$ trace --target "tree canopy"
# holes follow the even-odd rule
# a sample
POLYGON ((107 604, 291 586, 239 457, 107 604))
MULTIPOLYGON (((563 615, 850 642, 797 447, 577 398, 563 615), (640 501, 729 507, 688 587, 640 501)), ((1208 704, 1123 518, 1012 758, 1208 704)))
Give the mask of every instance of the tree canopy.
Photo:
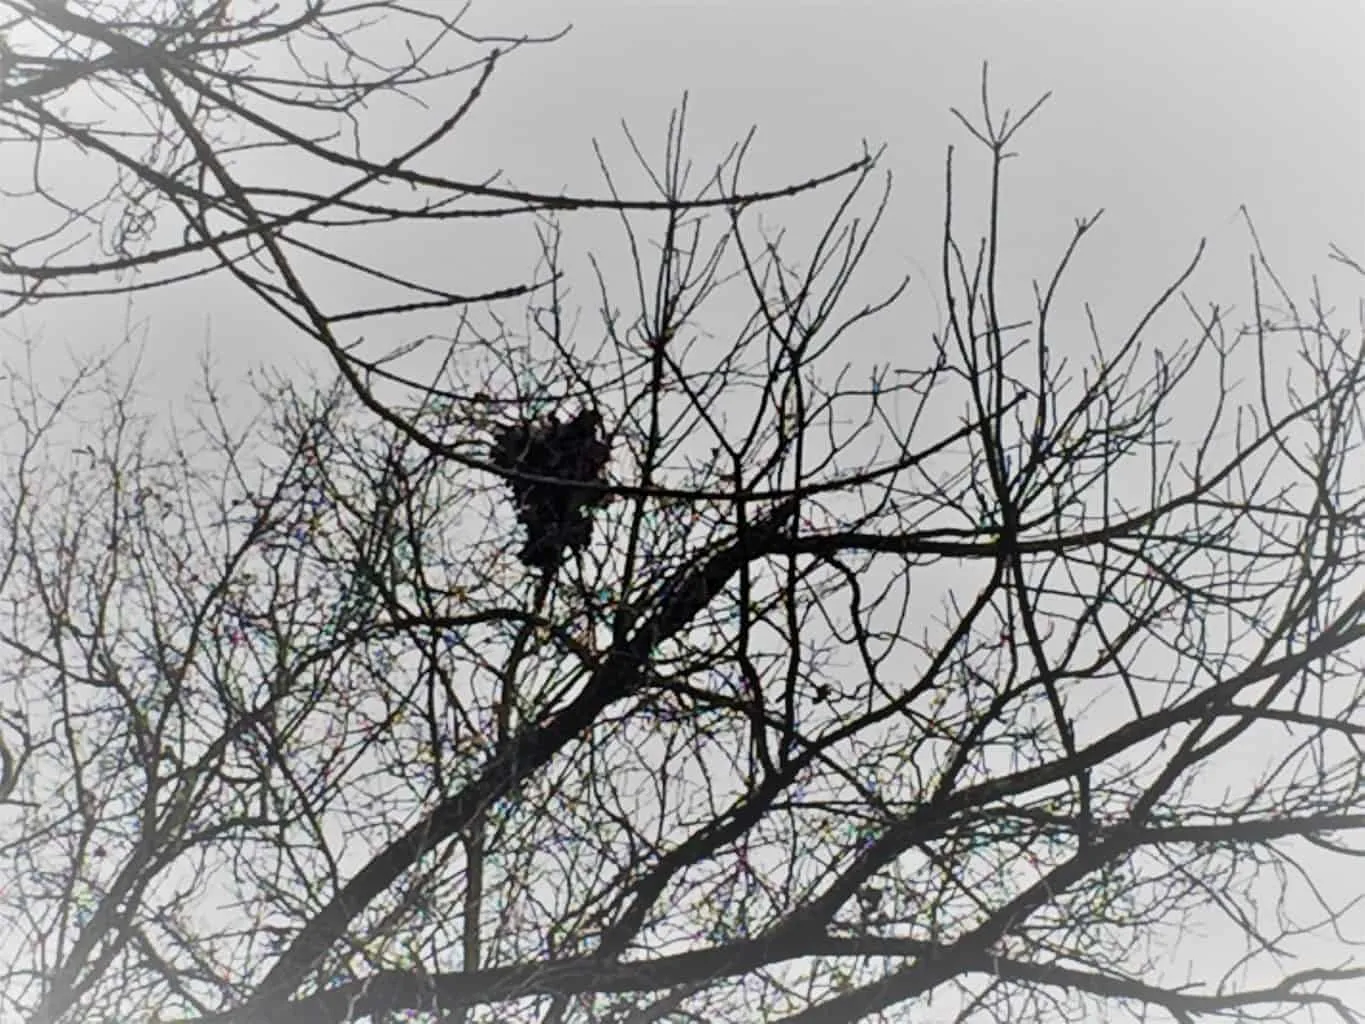
MULTIPOLYGON (((979 111, 958 114, 970 154, 991 170, 985 196, 961 199, 946 157, 939 331, 866 350, 862 338, 900 338, 900 290, 864 299, 857 278, 890 196, 876 152, 773 186, 744 183, 745 143, 701 180, 686 161, 686 105, 673 115, 661 160, 626 136, 655 193, 628 196, 604 157, 603 184, 557 196, 446 175, 441 155, 501 62, 529 41, 476 38, 445 3, 0 0, 0 139, 28 162, 6 186, 22 235, 0 227, 0 287, 7 313, 212 279, 267 308, 329 355, 330 378, 264 370, 251 381, 220 380, 208 358, 200 390, 173 419, 125 345, 57 385, 34 379, 11 347, 0 524, 0 1018, 33 1024, 420 1021, 594 1022, 960 1020, 1361 1020, 1357 866, 1365 820, 1361 445, 1365 341, 1322 293, 1293 296, 1249 229, 1248 313, 1198 303, 1188 292, 1204 247, 1187 254, 1128 329, 1061 330, 1067 273, 1110 224, 1083 217, 1050 268, 1022 266, 1002 245, 1001 178, 1041 100, 1016 117, 993 108, 984 75, 979 111), (479 294, 393 272, 394 251, 366 239, 492 220, 534 226, 540 249, 525 278, 479 294), (627 276, 573 246, 581 217, 615 218, 627 276), (388 149, 369 135, 386 102, 425 112, 414 142, 388 149), (806 247, 781 235, 775 216, 829 210, 806 247), (985 236, 967 240, 954 218, 965 201, 985 209, 985 236), (436 311, 450 329, 404 337, 405 324, 436 311), (362 281, 350 306, 320 292, 336 279, 362 281)), ((1332 269, 1356 285, 1363 268, 1335 249, 1332 269)))

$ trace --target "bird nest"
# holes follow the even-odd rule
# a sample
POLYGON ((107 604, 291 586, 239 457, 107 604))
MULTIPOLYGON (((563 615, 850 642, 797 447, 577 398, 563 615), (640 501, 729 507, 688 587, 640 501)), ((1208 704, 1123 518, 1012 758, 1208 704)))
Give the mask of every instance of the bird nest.
POLYGON ((586 408, 562 424, 555 415, 538 422, 521 422, 504 426, 494 432, 489 459, 498 468, 517 475, 508 478, 518 517, 528 537, 518 557, 526 566, 547 570, 556 569, 570 553, 585 549, 592 539, 591 511, 606 504, 611 497, 605 489, 605 470, 610 457, 610 445, 601 437, 602 423, 599 413, 586 408))

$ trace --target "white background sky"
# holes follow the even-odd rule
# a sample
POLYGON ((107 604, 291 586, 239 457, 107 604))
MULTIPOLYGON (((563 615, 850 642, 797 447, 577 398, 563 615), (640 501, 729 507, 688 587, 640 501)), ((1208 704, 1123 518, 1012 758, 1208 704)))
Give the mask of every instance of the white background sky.
MULTIPOLYGON (((456 138, 462 167, 504 170, 517 185, 544 191, 596 192, 600 183, 590 139, 602 138, 623 168, 629 160, 617 126, 625 118, 658 156, 669 110, 690 91, 690 146, 701 172, 754 124, 759 130, 747 183, 764 188, 807 177, 856 158, 863 140, 889 146, 883 166, 895 174, 895 192, 869 277, 873 286, 909 274, 916 280, 902 307, 871 327, 896 345, 906 322, 933 325, 941 225, 944 150, 959 145, 964 215, 977 203, 984 157, 947 111, 951 105, 975 115, 982 60, 990 62, 994 106, 1022 110, 1046 90, 1054 97, 1019 140, 1006 191, 1007 264, 1013 289, 1049 273, 1077 218, 1107 209, 1070 277, 1069 299, 1094 302, 1102 325, 1122 330, 1186 264, 1202 236, 1212 243, 1207 266, 1187 289, 1194 299, 1248 309, 1247 238, 1237 210, 1248 205, 1270 258, 1297 296, 1319 272, 1327 283, 1351 284, 1327 259, 1329 243, 1365 258, 1365 7, 1356 0, 986 2, 727 0, 484 0, 473 7, 467 28, 500 34, 548 33, 573 24, 567 39, 513 54, 456 138)), ((211 341, 226 372, 314 352, 224 281, 139 299, 133 313, 147 330, 146 368, 168 398, 184 391, 205 340, 211 341)), ((25 333, 44 339, 39 372, 56 372, 67 363, 61 350, 90 351, 117 342, 121 326, 106 306, 41 307, 3 324, 1 342, 25 333)), ((413 251, 414 267, 447 258, 455 269, 485 255, 464 250, 458 225, 447 252, 413 251)), ((566 222, 570 232, 604 230, 584 217, 566 222)), ((583 281, 578 300, 591 309, 590 283, 583 281)), ((1342 302, 1353 301, 1358 289, 1336 289, 1342 302)), ((506 284, 505 274, 476 284, 506 284)))

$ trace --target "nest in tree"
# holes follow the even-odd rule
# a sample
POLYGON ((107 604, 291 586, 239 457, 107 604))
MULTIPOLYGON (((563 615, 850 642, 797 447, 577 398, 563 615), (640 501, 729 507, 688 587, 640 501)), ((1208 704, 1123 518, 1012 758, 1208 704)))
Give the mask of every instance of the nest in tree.
POLYGON ((591 542, 591 510, 608 502, 609 494, 601 488, 611 448, 600 436, 602 421, 596 411, 585 409, 563 424, 554 415, 539 423, 519 423, 502 427, 494 434, 489 460, 501 469, 536 477, 553 478, 553 482, 514 478, 509 480, 520 523, 526 528, 527 542, 518 556, 526 566, 542 569, 557 569, 569 551, 582 551, 591 542), (585 488, 579 485, 587 483, 600 486, 585 488))

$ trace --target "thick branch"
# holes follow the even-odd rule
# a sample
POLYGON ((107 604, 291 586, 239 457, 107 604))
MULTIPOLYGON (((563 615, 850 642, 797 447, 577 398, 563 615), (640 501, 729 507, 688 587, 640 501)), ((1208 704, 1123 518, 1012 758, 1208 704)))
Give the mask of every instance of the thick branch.
MULTIPOLYGON (((641 624, 624 646, 609 652, 578 698, 554 719, 529 726, 471 783, 438 805, 429 815, 373 858, 303 929, 256 990, 251 1005, 269 1004, 291 993, 343 933, 349 922, 422 856, 467 828, 477 812, 507 795, 590 727, 602 709, 634 691, 654 646, 679 632, 718 595, 747 559, 762 554, 765 543, 794 516, 798 503, 794 498, 778 506, 754 524, 746 534, 710 557, 701 567, 681 572, 657 611, 641 624)), ((296 1020, 292 1012, 281 1019, 296 1020)))

